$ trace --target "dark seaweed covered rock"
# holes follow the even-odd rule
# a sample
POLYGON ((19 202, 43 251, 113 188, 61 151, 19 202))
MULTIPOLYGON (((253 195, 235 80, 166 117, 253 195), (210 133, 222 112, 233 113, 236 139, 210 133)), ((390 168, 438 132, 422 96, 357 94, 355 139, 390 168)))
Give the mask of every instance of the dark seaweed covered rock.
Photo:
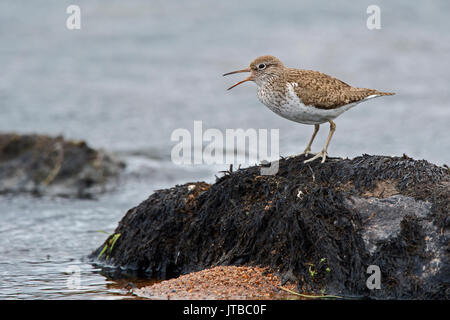
POLYGON ((35 135, 0 134, 0 193, 32 193, 38 195, 43 194, 74 197, 91 197, 114 187, 114 181, 118 176, 124 166, 121 162, 100 150, 95 150, 86 145, 84 141, 68 141, 60 137, 52 137, 35 135))
POLYGON ((303 164, 304 156, 280 160, 278 174, 271 176, 261 176, 259 166, 226 173, 211 186, 203 182, 187 184, 156 192, 136 207, 129 210, 115 231, 102 246, 92 253, 90 257, 124 269, 141 271, 150 277, 168 278, 218 265, 237 265, 270 266, 285 279, 297 281, 300 292, 324 292, 337 295, 380 298, 433 299, 448 299, 450 295, 449 242, 449 227, 450 177, 448 168, 438 167, 423 160, 417 161, 407 157, 365 156, 350 159, 329 158, 323 165, 318 161, 308 164, 303 164), (369 289, 366 283, 371 274, 366 272, 371 265, 378 266, 381 273, 381 289, 369 289))

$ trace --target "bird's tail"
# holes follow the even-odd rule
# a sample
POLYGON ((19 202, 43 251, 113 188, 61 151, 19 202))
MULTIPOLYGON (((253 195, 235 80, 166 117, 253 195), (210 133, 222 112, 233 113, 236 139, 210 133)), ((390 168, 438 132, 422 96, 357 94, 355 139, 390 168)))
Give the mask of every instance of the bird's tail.
POLYGON ((397 93, 391 92, 384 92, 376 91, 375 95, 376 94, 380 96, 383 96, 394 95, 397 93))

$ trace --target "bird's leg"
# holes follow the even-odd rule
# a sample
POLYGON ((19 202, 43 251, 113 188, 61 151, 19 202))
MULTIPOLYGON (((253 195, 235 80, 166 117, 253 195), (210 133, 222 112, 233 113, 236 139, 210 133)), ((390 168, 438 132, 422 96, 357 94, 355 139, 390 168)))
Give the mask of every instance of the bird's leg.
POLYGON ((303 153, 299 154, 301 155, 304 154, 305 156, 305 157, 309 155, 307 154, 311 154, 311 146, 316 135, 319 130, 320 125, 315 123, 314 130, 313 134, 306 148, 303 153))
POLYGON ((325 147, 323 148, 321 152, 318 153, 312 158, 304 161, 304 163, 310 162, 320 157, 322 157, 322 159, 321 163, 324 163, 327 155, 327 152, 328 146, 330 142, 334 132, 336 130, 336 126, 334 122, 331 120, 329 120, 330 126, 330 130, 326 143, 325 147))

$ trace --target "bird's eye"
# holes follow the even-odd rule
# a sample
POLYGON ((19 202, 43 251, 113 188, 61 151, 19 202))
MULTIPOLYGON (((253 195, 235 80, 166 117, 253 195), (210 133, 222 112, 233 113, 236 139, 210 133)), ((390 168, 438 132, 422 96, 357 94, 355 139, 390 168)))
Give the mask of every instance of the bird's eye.
POLYGON ((258 69, 261 70, 265 68, 267 66, 263 63, 262 63, 258 65, 258 69))

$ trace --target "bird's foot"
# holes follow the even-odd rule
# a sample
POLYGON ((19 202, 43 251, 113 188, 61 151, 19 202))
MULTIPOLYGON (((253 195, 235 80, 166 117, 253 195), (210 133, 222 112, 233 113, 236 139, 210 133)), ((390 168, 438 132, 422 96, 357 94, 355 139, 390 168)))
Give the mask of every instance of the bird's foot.
POLYGON ((322 157, 322 159, 321 163, 324 163, 326 159, 327 153, 326 149, 319 152, 320 153, 315 154, 315 156, 310 159, 304 161, 304 163, 312 162, 313 161, 318 158, 322 157))
POLYGON ((297 156, 305 155, 303 156, 308 157, 309 154, 314 155, 318 154, 316 153, 311 152, 311 149, 308 148, 304 150, 305 151, 301 153, 297 156))
POLYGON ((312 153, 310 149, 305 149, 305 151, 299 154, 295 154, 287 157, 286 159, 296 158, 297 157, 304 155, 305 157, 305 158, 309 156, 307 155, 317 155, 317 153, 312 153))

